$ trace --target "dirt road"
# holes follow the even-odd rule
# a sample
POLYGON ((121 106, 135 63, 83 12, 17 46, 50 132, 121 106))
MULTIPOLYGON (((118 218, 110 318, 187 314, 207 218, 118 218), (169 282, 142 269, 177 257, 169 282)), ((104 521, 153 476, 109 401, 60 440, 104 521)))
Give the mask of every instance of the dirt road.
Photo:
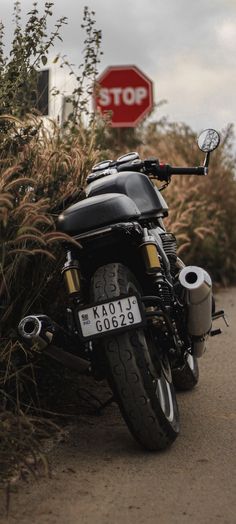
POLYGON ((226 308, 231 324, 229 329, 224 328, 224 335, 210 339, 208 351, 200 361, 200 384, 193 392, 177 395, 181 416, 181 434, 171 449, 163 453, 153 454, 142 452, 131 438, 115 406, 110 406, 101 417, 82 417, 66 442, 62 443, 51 454, 53 473, 51 479, 45 478, 22 487, 12 497, 9 519, 2 518, 1 523, 42 524, 109 524, 113 523, 132 524, 137 523, 154 524, 196 524, 236 524, 236 390, 235 386, 236 366, 236 288, 217 294, 217 306, 226 308))

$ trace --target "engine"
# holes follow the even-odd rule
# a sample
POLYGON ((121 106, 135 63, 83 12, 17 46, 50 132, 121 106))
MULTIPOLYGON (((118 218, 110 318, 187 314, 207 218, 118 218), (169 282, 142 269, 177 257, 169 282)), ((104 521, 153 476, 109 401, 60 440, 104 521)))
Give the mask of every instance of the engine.
POLYGON ((176 272, 177 249, 176 239, 174 235, 171 233, 164 233, 160 235, 162 241, 162 245, 170 264, 170 271, 172 276, 174 276, 176 272))

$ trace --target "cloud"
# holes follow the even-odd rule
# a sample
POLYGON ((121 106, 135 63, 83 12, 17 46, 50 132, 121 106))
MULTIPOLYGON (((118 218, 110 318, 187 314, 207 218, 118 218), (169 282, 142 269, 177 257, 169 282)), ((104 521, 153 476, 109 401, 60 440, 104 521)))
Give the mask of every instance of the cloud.
POLYGON ((220 75, 217 67, 209 69, 198 58, 186 55, 184 60, 177 60, 173 70, 164 72, 159 78, 156 78, 157 94, 158 98, 167 98, 168 104, 164 109, 174 121, 195 121, 194 127, 199 130, 203 127, 215 126, 220 129, 228 123, 233 121, 235 117, 234 113, 235 97, 235 87, 232 81, 232 71, 226 66, 220 68, 220 75), (227 97, 225 95, 227 88, 227 97))
POLYGON ((222 44, 227 48, 231 49, 230 48, 236 52, 236 21, 233 21, 229 19, 225 19, 217 30, 218 38, 221 44, 222 44))

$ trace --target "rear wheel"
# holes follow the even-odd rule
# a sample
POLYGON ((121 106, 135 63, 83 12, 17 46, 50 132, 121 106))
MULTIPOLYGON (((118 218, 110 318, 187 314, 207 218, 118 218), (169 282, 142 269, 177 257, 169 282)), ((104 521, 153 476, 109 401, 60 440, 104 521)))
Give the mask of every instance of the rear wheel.
MULTIPOLYGON (((123 416, 132 435, 142 446, 149 450, 158 450, 166 448, 175 440, 179 431, 179 416, 175 392, 172 382, 170 366, 167 356, 159 354, 152 343, 151 333, 147 333, 142 329, 134 329, 112 337, 108 335, 101 340, 101 345, 106 357, 108 366, 108 377, 123 416)), ((109 264, 98 269, 95 274, 92 283, 92 299, 96 302, 100 302, 133 292, 139 294, 138 285, 133 274, 124 266, 120 264, 109 264)))

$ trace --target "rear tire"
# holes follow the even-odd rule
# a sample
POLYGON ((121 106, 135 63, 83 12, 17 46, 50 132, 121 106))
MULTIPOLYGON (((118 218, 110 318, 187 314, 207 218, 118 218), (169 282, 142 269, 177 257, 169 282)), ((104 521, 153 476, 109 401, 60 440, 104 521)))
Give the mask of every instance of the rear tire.
MULTIPOLYGON (((152 343, 151 334, 147 333, 142 329, 133 329, 114 336, 108 335, 101 339, 99 351, 104 350, 108 367, 108 378, 123 416, 132 435, 143 447, 149 450, 160 450, 169 446, 175 439, 179 432, 179 415, 175 392, 172 382, 170 368, 167 356, 160 356, 152 343)), ((91 294, 93 302, 100 302, 133 292, 140 295, 139 287, 133 274, 123 265, 114 263, 102 267, 97 270, 93 278, 91 294)))

